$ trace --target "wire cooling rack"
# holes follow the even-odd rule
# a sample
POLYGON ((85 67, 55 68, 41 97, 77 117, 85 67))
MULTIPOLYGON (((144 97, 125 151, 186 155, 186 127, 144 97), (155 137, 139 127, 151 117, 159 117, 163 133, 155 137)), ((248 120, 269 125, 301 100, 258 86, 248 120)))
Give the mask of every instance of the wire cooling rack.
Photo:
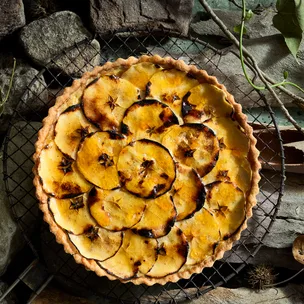
POLYGON ((105 303, 106 299, 113 303, 174 303, 199 296, 225 283, 242 270, 258 252, 274 221, 282 197, 284 182, 284 154, 281 137, 271 108, 264 96, 254 90, 244 92, 240 83, 235 83, 230 75, 224 73, 222 67, 226 62, 227 54, 235 60, 240 60, 228 50, 219 50, 198 39, 163 29, 129 29, 96 38, 100 44, 100 50, 96 48, 96 43, 86 40, 61 53, 40 71, 28 86, 16 110, 10 124, 10 129, 4 141, 4 153, 3 157, 5 186, 12 211, 23 232, 27 246, 31 250, 34 261, 20 271, 2 298, 23 281, 33 269, 37 268, 37 264, 44 268, 43 279, 35 284, 26 284, 31 288, 27 301, 31 302, 47 285, 51 280, 55 280, 64 288, 80 296, 89 297, 99 303, 105 303), (222 260, 216 262, 213 267, 204 269, 202 273, 193 275, 188 281, 183 279, 176 283, 168 283, 164 286, 156 285, 150 287, 143 285, 136 286, 131 283, 125 284, 98 277, 93 273, 88 271, 81 265, 76 264, 72 256, 65 253, 62 246, 56 243, 55 238, 49 231, 48 225, 44 223, 36 200, 32 174, 34 146, 42 120, 47 114, 47 110, 55 101, 65 87, 71 85, 72 81, 84 72, 93 68, 92 63, 98 61, 103 64, 107 61, 112 61, 120 57, 139 56, 143 54, 157 54, 183 60, 187 63, 196 65, 200 68, 207 70, 210 75, 215 75, 235 97, 237 101, 246 101, 249 106, 244 111, 253 123, 258 125, 263 134, 267 133, 272 140, 265 142, 259 138, 260 150, 264 152, 262 161, 268 165, 268 170, 261 172, 259 203, 254 209, 254 216, 248 221, 248 227, 242 234, 241 238, 222 260), (274 159, 282 163, 282 170, 274 169, 271 164, 274 159), (266 111, 269 115, 269 122, 262 121, 259 116, 266 111), (274 140, 281 150, 277 153, 273 148, 274 140), (34 102, 28 103, 30 97, 34 102))

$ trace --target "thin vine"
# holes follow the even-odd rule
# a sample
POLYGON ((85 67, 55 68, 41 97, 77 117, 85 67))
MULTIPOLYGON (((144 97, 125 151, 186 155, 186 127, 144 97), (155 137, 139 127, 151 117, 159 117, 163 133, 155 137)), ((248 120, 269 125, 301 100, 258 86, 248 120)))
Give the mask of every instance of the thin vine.
MULTIPOLYGON (((248 20, 247 15, 249 11, 247 13, 246 6, 246 1, 242 0, 242 18, 240 28, 239 48, 241 64, 244 75, 246 79, 251 86, 257 90, 264 90, 268 88, 265 86, 258 86, 254 84, 248 75, 246 69, 244 61, 243 48, 243 37, 245 25, 245 21, 248 20)), ((287 85, 291 85, 299 90, 304 93, 304 89, 303 89, 298 85, 292 82, 286 81, 288 75, 285 71, 284 76, 284 80, 278 83, 273 84, 269 87, 273 88, 287 85)))
MULTIPOLYGON (((301 127, 292 117, 283 103, 279 98, 276 93, 270 85, 276 84, 272 79, 259 68, 255 59, 252 54, 250 54, 246 48, 242 46, 243 57, 246 56, 247 63, 250 59, 250 65, 254 68, 261 80, 278 103, 279 107, 283 112, 286 117, 298 131, 304 134, 304 130, 301 127)), ((214 12, 209 5, 206 0, 199 0, 199 1, 206 11, 211 17, 215 23, 219 26, 226 36, 240 49, 240 43, 238 39, 233 35, 227 27, 214 12)), ((287 89, 281 84, 281 86, 276 87, 284 92, 294 99, 296 104, 299 105, 304 106, 304 99, 301 97, 296 95, 292 92, 287 89)))
POLYGON ((14 57, 13 62, 14 60, 12 72, 10 79, 9 86, 5 96, 3 100, 2 97, 2 91, 0 87, 0 117, 1 117, 4 111, 4 106, 8 99, 9 98, 12 87, 14 75, 16 67, 16 60, 14 57))

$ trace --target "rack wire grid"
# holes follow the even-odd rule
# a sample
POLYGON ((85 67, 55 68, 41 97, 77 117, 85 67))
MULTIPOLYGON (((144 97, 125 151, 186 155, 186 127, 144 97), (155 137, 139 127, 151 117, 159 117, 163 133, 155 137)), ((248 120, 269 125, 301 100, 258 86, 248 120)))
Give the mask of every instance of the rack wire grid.
MULTIPOLYGON (((273 111, 264 96, 254 90, 244 92, 241 85, 233 81, 231 77, 223 72, 221 68, 227 55, 238 57, 229 51, 216 49, 200 39, 182 35, 176 32, 159 28, 149 29, 130 29, 114 32, 109 35, 94 37, 99 41, 100 50, 92 40, 86 40, 76 44, 56 57, 36 75, 25 91, 10 123, 10 128, 4 142, 4 153, 3 157, 5 186, 12 211, 23 232, 26 241, 37 260, 46 267, 48 275, 40 285, 32 290, 30 301, 47 286, 52 279, 57 281, 64 287, 78 295, 93 298, 98 302, 105 303, 106 299, 114 303, 174 303, 199 296, 226 283, 243 269, 258 252, 274 221, 280 204, 284 185, 284 154, 281 137, 277 126, 273 111), (139 56, 143 54, 169 56, 178 59, 183 59, 186 63, 195 65, 213 75, 235 96, 236 100, 247 100, 250 106, 243 110, 254 124, 258 124, 260 129, 274 139, 266 142, 259 138, 260 150, 265 157, 261 160, 269 166, 267 171, 261 171, 260 192, 253 216, 248 223, 248 227, 242 234, 241 238, 225 256, 222 260, 215 262, 213 267, 204 269, 201 274, 193 274, 190 279, 183 279, 177 282, 151 286, 141 285, 137 286, 131 283, 122 284, 119 280, 113 281, 99 277, 82 266, 75 263, 73 257, 64 252, 62 245, 57 244, 54 236, 49 231, 48 225, 44 223, 35 194, 32 174, 34 146, 42 120, 47 114, 48 108, 53 105, 64 88, 71 85, 73 80, 84 72, 93 68, 93 62, 98 61, 101 65, 108 61, 112 61, 120 57, 139 56), (271 164, 274 159, 279 159, 282 165, 280 170, 273 168, 271 164), (265 123, 260 117, 266 111, 269 115, 269 122, 265 123), (274 140, 279 146, 279 153, 272 148, 274 140), (29 99, 34 99, 35 103, 30 103, 29 99)), ((35 264, 31 263, 10 287, 6 294, 8 294, 35 264)))

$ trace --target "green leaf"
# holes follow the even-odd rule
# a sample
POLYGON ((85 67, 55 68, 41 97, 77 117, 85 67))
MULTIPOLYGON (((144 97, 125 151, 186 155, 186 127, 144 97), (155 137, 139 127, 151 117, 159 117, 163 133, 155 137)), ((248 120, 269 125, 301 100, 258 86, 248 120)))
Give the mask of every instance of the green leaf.
POLYGON ((299 25, 302 31, 304 31, 304 1, 302 0, 294 0, 295 4, 295 9, 296 15, 298 22, 299 25))
POLYGON ((245 16, 244 20, 247 21, 251 19, 254 14, 252 10, 248 10, 245 16))
POLYGON ((283 75, 285 80, 286 79, 288 78, 288 71, 284 71, 283 75))
POLYGON ((298 21, 297 16, 296 9, 295 0, 277 0, 276 7, 278 12, 273 18, 273 24, 283 35, 285 39, 286 44, 292 54, 295 58, 299 48, 302 38, 302 30, 298 21))
MULTIPOLYGON (((236 25, 235 27, 234 25, 233 31, 236 33, 240 34, 241 30, 241 25, 236 25)), ((244 25, 243 34, 246 34, 247 32, 247 30, 245 26, 244 25)))

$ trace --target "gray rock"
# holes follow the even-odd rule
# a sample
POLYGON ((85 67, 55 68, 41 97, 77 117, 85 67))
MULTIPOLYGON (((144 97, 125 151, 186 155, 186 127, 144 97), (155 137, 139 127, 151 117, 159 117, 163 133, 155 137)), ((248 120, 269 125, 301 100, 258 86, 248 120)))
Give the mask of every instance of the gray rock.
MULTIPOLYGON (((252 18, 246 22, 246 37, 251 39, 274 35, 280 33, 276 28, 272 26, 272 19, 276 12, 275 11, 274 7, 270 7, 262 11, 260 15, 254 14, 252 18)), ((200 35, 209 35, 222 36, 224 35, 222 31, 215 22, 211 19, 197 22, 191 24, 191 30, 196 33, 200 35)), ((241 11, 221 10, 214 10, 215 14, 220 18, 231 32, 238 36, 238 34, 234 33, 233 28, 237 25, 241 23, 241 11)))
POLYGON ((81 19, 75 13, 68 11, 61 11, 39 20, 34 21, 23 28, 20 34, 20 41, 27 55, 37 64, 43 66, 47 65, 53 58, 68 48, 72 48, 72 51, 67 51, 64 55, 53 61, 50 67, 62 70, 68 74, 79 75, 90 69, 94 66, 99 64, 100 60, 99 52, 100 48, 98 41, 94 40, 90 43, 89 40, 93 37, 83 25, 81 19), (73 48, 76 44, 86 39, 88 42, 78 47, 73 48))
POLYGON ((193 300, 184 303, 199 304, 256 304, 260 303, 275 304, 298 304, 303 303, 304 299, 304 285, 289 284, 284 287, 275 288, 271 288, 257 292, 254 290, 247 288, 228 289, 228 288, 219 287, 209 292, 203 296, 193 300))
POLYGON ((12 33, 16 30, 20 28, 25 25, 26 21, 25 20, 24 8, 22 0, 4 0, 0 1, 0 40, 4 37, 12 33))
POLYGON ((190 22, 192 13, 193 4, 194 0, 167 0, 163 1, 153 0, 139 0, 141 1, 133 0, 128 1, 118 0, 111 1, 107 0, 90 0, 90 9, 91 23, 93 28, 96 32, 101 34, 107 32, 127 27, 155 26, 160 25, 166 28, 178 30, 185 34, 188 32, 190 22))
MULTIPOLYGON (((0 206, 1 210, 0 215, 0 240, 1 238, 0 247, 0 276, 4 273, 11 260, 16 253, 20 250, 23 244, 23 238, 21 234, 20 230, 17 224, 14 220, 9 207, 9 203, 7 195, 5 189, 3 178, 3 155, 1 151, 0 156, 0 206)), ((4 287, 0 283, 0 295, 4 287)))
MULTIPOLYGON (((4 135, 6 133, 11 117, 17 108, 19 114, 18 119, 28 117, 32 114, 33 110, 37 112, 43 110, 46 106, 48 95, 46 88, 46 84, 42 75, 40 75, 31 87, 30 91, 27 87, 37 75, 38 71, 22 61, 17 59, 15 74, 14 76, 12 89, 9 97, 4 107, 4 112, 0 119, 0 135, 4 135)), ((0 88, 5 96, 8 89, 12 71, 13 62, 11 56, 4 54, 0 54, 0 88)))
MULTIPOLYGON (((276 248, 282 248, 291 247, 293 242, 298 234, 304 234, 304 218, 303 197, 304 175, 288 173, 285 186, 284 195, 282 199, 281 205, 278 211, 277 217, 273 225, 270 230, 270 233, 265 237, 264 242, 265 246, 276 248)), ((255 220, 249 221, 249 228, 251 231, 255 231, 255 235, 263 235, 270 221, 270 218, 273 212, 278 196, 278 192, 274 193, 274 189, 269 183, 267 188, 264 186, 258 197, 258 206, 254 208, 253 217, 255 220), (257 224, 262 222, 262 226, 257 224)), ((273 176, 269 173, 266 177, 270 178, 274 187, 279 187, 279 176, 273 176)), ((250 242, 255 243, 257 242, 253 237, 250 242)))

